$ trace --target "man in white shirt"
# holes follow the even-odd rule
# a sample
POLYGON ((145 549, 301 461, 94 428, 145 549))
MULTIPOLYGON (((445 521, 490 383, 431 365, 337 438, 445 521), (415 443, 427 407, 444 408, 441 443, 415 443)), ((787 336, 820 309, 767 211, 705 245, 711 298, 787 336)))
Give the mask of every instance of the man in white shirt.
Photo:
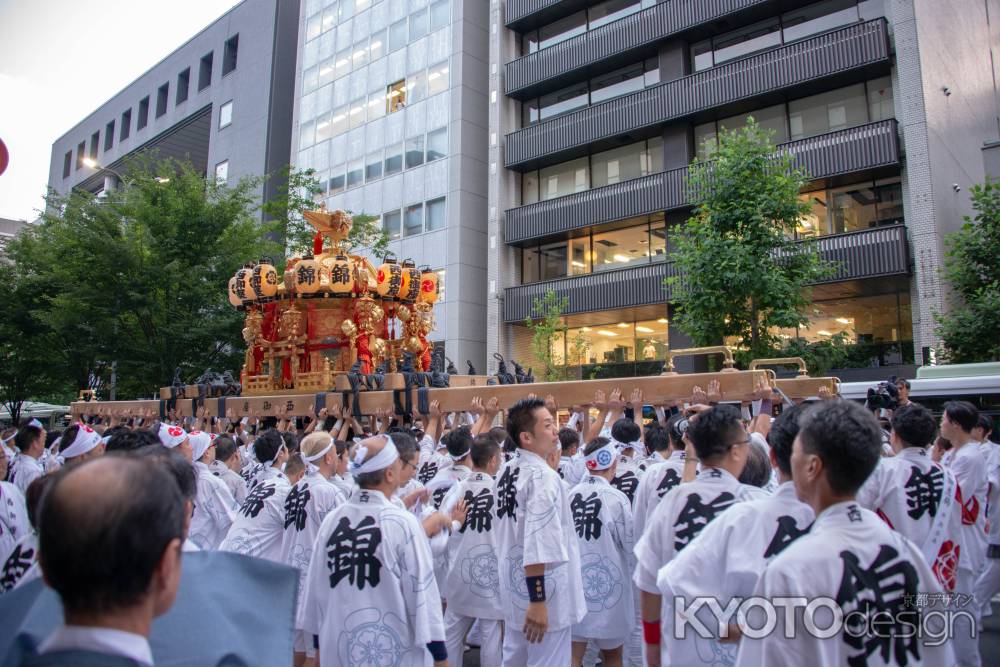
POLYGON ((680 484, 683 476, 685 456, 684 451, 683 432, 679 429, 679 425, 687 426, 688 420, 678 413, 669 419, 666 427, 652 426, 646 430, 645 439, 647 447, 653 450, 649 466, 640 481, 634 505, 634 531, 637 539, 642 535, 648 518, 664 496, 672 489, 680 484))
POLYGON ((220 435, 214 439, 215 447, 215 458, 209 467, 212 473, 223 481, 232 494, 238 506, 242 505, 246 498, 248 492, 245 480, 241 477, 242 463, 239 448, 233 438, 227 435, 220 435))
POLYGON ((18 453, 11 470, 11 477, 9 481, 16 485, 22 496, 31 482, 44 474, 44 469, 39 460, 45 451, 46 432, 35 419, 19 428, 14 439, 14 443, 18 453))
POLYGON ((981 606, 981 613, 984 617, 992 614, 991 599, 1000 589, 1000 445, 987 440, 988 445, 987 472, 989 488, 988 508, 989 512, 987 517, 989 526, 987 556, 983 571, 976 584, 976 600, 981 606))
POLYGON ((189 534, 190 540, 202 550, 215 550, 227 534, 235 518, 235 514, 238 508, 235 499, 224 482, 211 472, 210 466, 214 462, 215 446, 213 435, 202 431, 192 431, 189 435, 193 452, 194 466, 198 481, 197 501, 194 508, 189 534))
POLYGON ((63 600, 64 624, 39 646, 39 654, 21 663, 30 667, 51 667, 95 665, 114 667, 148 666, 154 664, 148 640, 153 619, 171 608, 179 585, 184 521, 183 500, 177 485, 165 471, 151 461, 129 457, 104 457, 75 467, 59 478, 47 493, 39 517, 40 564, 46 580, 63 600))
POLYGON ((737 662, 741 667, 827 667, 857 665, 939 666, 952 664, 951 645, 911 631, 911 625, 931 621, 919 604, 918 593, 939 596, 942 590, 917 546, 887 526, 876 514, 859 506, 854 496, 878 463, 882 452, 882 436, 876 418, 856 402, 837 400, 812 405, 803 413, 791 457, 791 469, 797 498, 811 506, 817 517, 809 533, 800 537, 768 563, 754 593, 775 606, 775 623, 762 638, 754 631, 763 627, 756 607, 749 610, 749 617, 740 621, 742 635, 737 662))
MULTIPOLYGON (((0 565, 6 560, 20 540, 30 533, 25 497, 15 485, 9 482, 0 481, 0 565)), ((8 465, 6 452, 0 449, 0 480, 4 480, 8 465)), ((4 590, 3 582, 0 580, 0 591, 4 590)))
POLYGON ((505 615, 503 661, 504 667, 543 666, 565 667, 571 660, 571 627, 583 618, 586 610, 579 561, 579 549, 565 487, 557 473, 546 463, 549 457, 558 455, 559 443, 555 418, 540 399, 522 399, 508 410, 506 424, 509 435, 516 444, 518 455, 505 463, 498 473, 495 493, 497 513, 497 556, 499 561, 501 606, 505 615))
POLYGON ((65 466, 78 464, 96 457, 103 455, 107 441, 91 427, 82 423, 77 423, 67 428, 60 438, 58 461, 65 466))

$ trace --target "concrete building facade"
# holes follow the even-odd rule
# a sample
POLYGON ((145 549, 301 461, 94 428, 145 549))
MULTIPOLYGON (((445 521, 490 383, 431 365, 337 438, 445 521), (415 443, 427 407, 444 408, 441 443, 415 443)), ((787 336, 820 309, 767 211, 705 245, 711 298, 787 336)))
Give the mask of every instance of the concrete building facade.
MULTIPOLYGON (((197 170, 233 184, 243 176, 259 176, 278 172, 289 163, 299 0, 244 0, 174 51, 84 119, 53 143, 48 186, 61 194, 78 187, 96 193, 114 186, 129 157, 153 149, 160 157, 191 161, 197 170)), ((269 197, 274 186, 270 181, 261 188, 260 196, 269 197)))
POLYGON ((488 3, 484 0, 303 0, 301 13, 295 99, 292 162, 299 168, 314 168, 324 190, 320 197, 329 208, 376 216, 391 239, 390 249, 399 259, 410 258, 439 272, 445 290, 435 309, 437 328, 430 338, 464 372, 467 359, 482 373, 486 357, 486 281, 487 139, 488 3))
POLYGON ((522 324, 536 300, 550 290, 568 301, 569 336, 553 352, 588 377, 655 373, 667 350, 691 343, 675 326, 663 278, 673 274, 669 231, 691 213, 684 181, 690 163, 710 159, 720 131, 740 127, 751 114, 812 178, 801 194, 812 210, 799 225, 798 236, 817 240, 823 257, 837 263, 836 275, 814 287, 810 327, 779 334, 818 342, 841 334, 856 345, 859 369, 843 379, 870 379, 911 372, 936 345, 934 314, 948 307, 940 272, 945 238, 971 211, 968 191, 995 166, 1000 123, 996 78, 1000 2, 996 0, 824 0, 812 3, 764 0, 490 0, 487 348, 530 363, 530 330, 522 324))

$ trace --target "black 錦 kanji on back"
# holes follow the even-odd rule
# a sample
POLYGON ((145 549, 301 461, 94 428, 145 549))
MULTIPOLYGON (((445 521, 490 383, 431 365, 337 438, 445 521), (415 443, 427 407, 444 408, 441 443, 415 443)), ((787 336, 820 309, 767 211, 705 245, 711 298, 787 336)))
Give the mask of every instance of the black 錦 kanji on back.
POLYGON ((907 514, 913 519, 918 520, 926 513, 933 517, 936 515, 943 491, 944 483, 944 472, 936 466, 932 466, 925 474, 916 466, 912 466, 910 476, 904 486, 908 510, 907 514))
POLYGON ((492 529, 492 522, 494 499, 491 489, 483 488, 475 495, 471 489, 466 491, 464 498, 467 509, 467 518, 460 531, 464 533, 467 528, 477 533, 487 532, 492 529))
POLYGON ((704 527, 720 513, 735 503, 735 497, 730 492, 723 492, 708 503, 703 503, 701 497, 697 492, 689 495, 674 524, 675 539, 674 546, 675 550, 679 552, 704 529, 704 527))
POLYGON ((377 587, 380 582, 381 563, 375 553, 382 540, 380 527, 376 525, 374 517, 366 516, 356 526, 352 526, 347 516, 341 518, 327 541, 327 566, 330 572, 329 582, 332 589, 344 579, 362 591, 366 584, 371 588, 377 587))
POLYGON ((513 466, 508 466, 504 471, 497 483, 497 516, 500 520, 506 517, 515 518, 515 511, 517 507, 516 494, 516 482, 519 476, 520 468, 513 466))
POLYGON ((571 501, 570 506, 576 531, 579 537, 587 541, 600 539, 603 527, 600 517, 602 502, 597 493, 593 492, 585 500, 582 493, 576 493, 571 501))
POLYGON ((284 526, 286 529, 294 524, 297 532, 305 529, 307 518, 306 506, 311 497, 308 483, 297 485, 292 488, 286 498, 284 526))
POLYGON ((274 495, 276 487, 272 484, 260 484, 249 494, 240 509, 240 513, 249 518, 256 518, 264 507, 266 499, 274 495))

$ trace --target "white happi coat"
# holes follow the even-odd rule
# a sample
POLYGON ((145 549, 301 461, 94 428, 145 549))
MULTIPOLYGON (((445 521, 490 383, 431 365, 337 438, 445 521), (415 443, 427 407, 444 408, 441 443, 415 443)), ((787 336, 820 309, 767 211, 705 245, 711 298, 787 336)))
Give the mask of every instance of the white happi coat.
POLYGON ((216 550, 226 536, 235 518, 238 506, 230 490, 220 478, 213 474, 207 464, 195 461, 194 466, 197 477, 197 493, 189 531, 189 539, 202 550, 216 550))
POLYGON ((15 459, 10 472, 10 482, 15 485, 22 495, 26 493, 26 490, 30 483, 44 474, 44 469, 42 464, 34 458, 21 452, 15 459))
POLYGON ((519 630, 524 626, 525 613, 529 602, 524 570, 525 565, 545 564, 545 586, 549 631, 563 630, 582 620, 586 611, 579 560, 579 550, 566 491, 562 481, 543 458, 525 449, 518 449, 518 455, 503 465, 498 473, 495 489, 497 516, 496 528, 501 600, 505 623, 519 630))
MULTIPOLYGON (((786 597, 814 600, 818 598, 832 599, 848 618, 898 619, 897 613, 909 603, 920 610, 922 594, 940 595, 942 590, 919 548, 905 537, 889 528, 877 515, 851 501, 829 506, 817 517, 809 533, 801 537, 769 563, 759 581, 755 595, 770 599, 786 597)), ((803 604, 794 608, 794 627, 786 627, 786 608, 777 607, 775 628, 763 639, 741 638, 737 664, 741 667, 845 667, 856 664, 872 667, 886 665, 939 667, 954 664, 951 641, 935 648, 927 635, 921 640, 903 626, 894 624, 894 629, 881 624, 880 639, 852 624, 853 632, 838 632, 825 639, 818 638, 805 631, 803 604)), ((812 620, 817 628, 828 629, 833 623, 829 607, 819 607, 812 620)), ((751 611, 750 627, 761 628, 760 619, 753 620, 751 611)))
POLYGON ((31 529, 28 519, 24 495, 14 484, 0 480, 0 563, 7 557, 21 538, 30 533, 31 529))
POLYGON ((634 547, 631 506, 625 494, 612 486, 603 477, 588 475, 581 483, 572 488, 569 494, 571 511, 579 546, 583 591, 587 613, 581 621, 573 626, 572 636, 592 639, 619 639, 623 642, 635 626, 635 603, 630 575, 634 565, 632 551, 634 547))
POLYGON ((499 576, 495 531, 496 521, 494 486, 494 479, 485 472, 473 472, 452 487, 442 504, 443 511, 448 512, 461 500, 465 501, 468 510, 466 520, 462 527, 450 535, 447 551, 447 569, 444 579, 438 579, 447 591, 448 610, 457 615, 480 619, 500 620, 504 617, 500 607, 499 576))
POLYGON ((629 501, 630 506, 634 506, 635 501, 641 480, 645 473, 646 469, 645 462, 635 457, 631 457, 623 455, 619 455, 616 473, 611 482, 612 486, 623 493, 629 501))
POLYGON ((946 464, 954 474, 960 490, 962 507, 961 515, 962 531, 959 539, 962 551, 959 568, 972 573, 972 577, 978 576, 985 562, 987 546, 986 531, 986 517, 988 485, 987 478, 987 466, 977 443, 971 442, 957 449, 952 449, 953 455, 946 464))
POLYGON ((668 458, 664 459, 657 452, 650 459, 651 463, 647 468, 640 481, 633 507, 633 517, 634 531, 637 541, 642 534, 646 524, 661 499, 672 489, 680 484, 683 476, 685 457, 684 451, 672 451, 668 458))
POLYGON ((320 636, 319 667, 366 665, 421 666, 430 663, 426 643, 445 640, 440 597, 434 577, 430 551, 422 526, 412 514, 389 500, 379 491, 357 489, 349 500, 327 515, 320 527, 308 571, 302 627, 304 632, 320 636))
POLYGON ((859 505, 876 513, 892 528, 909 539, 920 548, 942 587, 947 591, 954 590, 959 562, 959 554, 965 550, 960 541, 962 534, 962 508, 957 499, 957 482, 952 471, 932 461, 926 449, 917 447, 905 447, 894 457, 883 457, 857 494, 856 499, 859 505))
POLYGON ((41 577, 41 571, 38 562, 38 541, 35 532, 28 532, 16 543, 11 551, 0 562, 0 594, 5 593, 30 581, 41 577))
POLYGON ((643 591, 658 595, 657 573, 698 535, 706 525, 724 511, 738 502, 767 496, 758 488, 742 484, 726 470, 712 467, 703 469, 700 475, 693 481, 676 487, 666 494, 648 519, 643 533, 634 548, 637 562, 633 581, 643 591))
POLYGON ((582 481, 588 474, 583 460, 577 456, 570 457, 566 456, 562 456, 557 471, 561 478, 565 481, 572 487, 582 481))
POLYGON ((233 523, 225 538, 219 546, 219 550, 238 553, 249 556, 269 559, 282 564, 281 549, 285 515, 284 504, 291 487, 284 476, 280 475, 272 478, 256 486, 249 494, 247 499, 237 512, 233 523))
POLYGON ((345 498, 349 497, 356 487, 352 476, 348 473, 343 476, 335 474, 330 478, 329 482, 339 489, 345 498))
POLYGON ((324 519, 332 511, 346 502, 346 498, 338 488, 320 474, 318 470, 306 474, 289 490, 285 503, 284 529, 281 545, 281 559, 287 564, 298 569, 300 577, 296 628, 301 628, 301 622, 303 618, 307 575, 317 535, 324 519))
MULTIPOLYGON (((689 544, 658 572, 657 582, 662 599, 661 624, 663 639, 661 646, 661 665, 689 666, 708 665, 719 667, 735 664, 738 645, 698 636, 696 632, 675 632, 674 616, 676 611, 675 598, 684 598, 686 608, 698 597, 714 597, 724 609, 731 599, 751 597, 767 563, 808 530, 814 518, 813 510, 797 499, 793 482, 786 482, 771 496, 736 504, 719 515, 689 544)), ((696 617, 708 628, 717 629, 718 621, 706 609, 696 617)))
POLYGON ((435 478, 439 473, 452 465, 453 461, 447 454, 442 454, 436 453, 432 448, 422 448, 420 454, 417 465, 416 479, 421 483, 426 484, 435 478))
POLYGON ((245 500, 248 493, 247 485, 242 476, 229 468, 225 463, 218 461, 215 461, 209 466, 212 473, 224 482, 234 498, 237 506, 241 506, 245 500))

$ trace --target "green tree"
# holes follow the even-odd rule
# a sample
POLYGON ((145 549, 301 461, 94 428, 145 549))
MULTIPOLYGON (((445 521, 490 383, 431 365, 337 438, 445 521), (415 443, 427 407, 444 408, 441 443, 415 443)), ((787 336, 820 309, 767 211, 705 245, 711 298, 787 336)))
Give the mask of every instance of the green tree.
POLYGON ((983 184, 974 186, 970 193, 975 214, 973 218, 966 216, 963 226, 947 238, 948 247, 943 272, 953 291, 951 307, 948 313, 938 315, 938 333, 944 345, 946 358, 953 363, 964 363, 1000 360, 1000 340, 995 333, 995 324, 1000 316, 1000 265, 997 260, 1000 255, 1000 181, 989 179, 983 184))
POLYGON ((764 355, 775 345, 774 329, 806 325, 805 307, 810 303, 807 285, 828 273, 814 246, 792 241, 800 218, 809 211, 808 206, 798 195, 808 176, 794 165, 790 155, 775 150, 769 135, 751 117, 744 128, 721 134, 713 161, 692 165, 687 183, 692 200, 698 202, 691 217, 672 234, 673 255, 679 276, 666 279, 677 309, 673 322, 699 345, 716 344, 729 337, 737 337, 753 354, 764 355))
POLYGON ((570 379, 570 364, 576 363, 585 358, 589 348, 589 342, 580 334, 568 340, 568 351, 567 358, 560 360, 553 350, 560 342, 567 340, 568 328, 563 321, 562 316, 568 306, 568 298, 564 297, 560 299, 553 290, 548 290, 543 297, 534 299, 532 310, 537 319, 533 321, 531 317, 525 318, 525 324, 532 332, 531 348, 532 355, 542 366, 539 375, 543 381, 560 381, 570 379))
MULTIPOLYGON (((106 376, 111 362, 117 360, 118 398, 152 396, 180 367, 183 380, 190 381, 207 368, 238 370, 241 364, 240 335, 243 316, 229 305, 226 288, 229 277, 247 260, 280 254, 278 224, 260 222, 256 200, 262 178, 244 178, 230 188, 198 173, 190 164, 146 158, 128 164, 124 187, 99 198, 77 190, 65 196, 50 195, 41 223, 26 230, 6 247, 11 262, 8 284, 24 308, 13 333, 45 346, 44 371, 55 386, 88 387, 94 376, 106 376)), ((18 357, 31 362, 30 350, 18 357)))

